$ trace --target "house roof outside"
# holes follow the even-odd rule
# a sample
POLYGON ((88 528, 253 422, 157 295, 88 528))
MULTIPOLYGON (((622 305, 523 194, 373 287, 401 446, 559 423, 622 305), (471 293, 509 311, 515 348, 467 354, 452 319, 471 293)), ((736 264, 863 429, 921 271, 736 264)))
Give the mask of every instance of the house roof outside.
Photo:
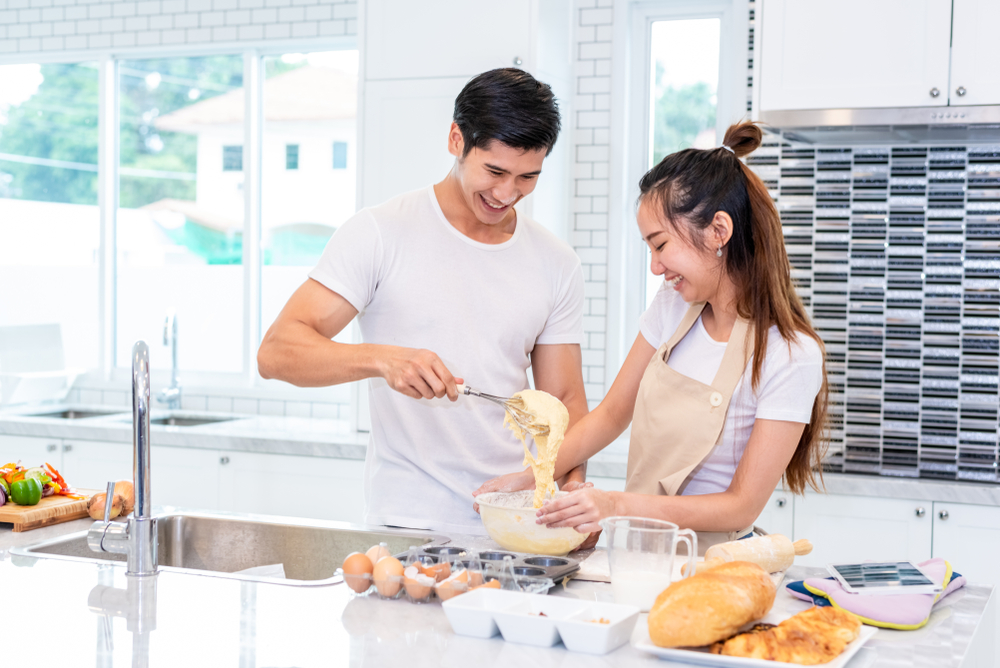
MULTIPOLYGON (((357 78, 337 69, 307 65, 265 80, 263 87, 264 121, 305 121, 351 119, 357 115, 357 78)), ((192 134, 197 134, 218 125, 242 124, 244 117, 245 104, 244 89, 241 88, 188 106, 157 118, 153 124, 160 130, 192 134)))

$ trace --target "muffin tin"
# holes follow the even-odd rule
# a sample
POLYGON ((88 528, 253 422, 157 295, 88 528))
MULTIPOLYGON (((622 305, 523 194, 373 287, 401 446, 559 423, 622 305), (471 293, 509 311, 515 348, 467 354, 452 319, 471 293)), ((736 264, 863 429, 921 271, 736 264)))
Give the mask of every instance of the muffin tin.
MULTIPOLYGON (((505 557, 510 555, 515 577, 548 578, 557 584, 566 577, 578 571, 580 567, 580 561, 569 557, 559 557, 511 552, 503 550, 486 550, 477 552, 460 546, 444 545, 444 546, 417 547, 419 555, 437 562, 443 559, 456 561, 467 567, 469 562, 462 558, 478 556, 483 566, 484 572, 493 577, 500 577, 505 557)), ((395 556, 405 563, 408 552, 395 556)))

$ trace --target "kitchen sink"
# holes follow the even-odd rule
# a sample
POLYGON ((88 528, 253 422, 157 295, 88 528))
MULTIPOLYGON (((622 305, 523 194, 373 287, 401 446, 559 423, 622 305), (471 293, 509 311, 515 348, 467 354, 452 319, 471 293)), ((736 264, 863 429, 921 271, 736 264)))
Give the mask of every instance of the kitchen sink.
POLYGON ((65 419, 71 420, 106 416, 126 412, 122 409, 104 410, 82 410, 69 409, 60 411, 45 413, 31 414, 27 417, 39 417, 65 419))
MULTIPOLYGON (((343 579, 335 573, 349 553, 363 551, 384 541, 393 555, 405 552, 412 545, 445 544, 448 537, 420 532, 387 529, 375 531, 344 523, 338 527, 297 524, 275 521, 186 513, 174 513, 157 517, 158 561, 161 570, 303 586, 337 584, 343 579), (286 580, 238 573, 246 568, 283 564, 286 580)), ((95 563, 126 562, 126 555, 91 551, 87 543, 87 532, 79 532, 21 548, 13 548, 10 553, 22 556, 63 559, 95 563)))
POLYGON ((197 426, 229 421, 236 419, 232 417, 190 417, 170 416, 150 419, 150 425, 173 426, 181 427, 192 426, 197 426))

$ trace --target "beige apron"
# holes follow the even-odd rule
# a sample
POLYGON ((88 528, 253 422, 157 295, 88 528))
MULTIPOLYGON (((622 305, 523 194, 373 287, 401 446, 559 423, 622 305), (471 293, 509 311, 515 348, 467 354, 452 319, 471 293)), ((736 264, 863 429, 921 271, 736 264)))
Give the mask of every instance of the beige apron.
MULTIPOLYGON (((733 393, 746 367, 751 352, 752 327, 746 319, 738 318, 733 328, 718 371, 710 386, 678 373, 667 365, 672 350, 689 331, 704 309, 705 302, 692 304, 672 337, 656 352, 646 369, 640 384, 633 415, 625 491, 630 493, 675 495, 691 472, 708 456, 722 437, 728 407, 733 393)), ((751 532, 753 526, 742 531, 730 532, 697 532, 699 555, 712 545, 740 538, 751 532)))

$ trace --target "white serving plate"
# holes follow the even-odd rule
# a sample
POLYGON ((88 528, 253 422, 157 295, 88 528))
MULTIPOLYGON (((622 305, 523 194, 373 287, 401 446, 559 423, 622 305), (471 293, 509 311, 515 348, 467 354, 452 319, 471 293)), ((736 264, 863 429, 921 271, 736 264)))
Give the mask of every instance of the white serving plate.
POLYGON ((565 619, 557 619, 555 625, 566 648, 571 651, 593 654, 605 654, 614 650, 628 642, 640 613, 639 608, 635 606, 606 603, 588 603, 585 609, 565 619), (609 619, 610 624, 603 624, 587 621, 602 618, 609 619))
MULTIPOLYGON (((798 664, 758 659, 712 654, 705 648, 662 648, 653 644, 646 632, 642 639, 635 644, 636 649, 653 654, 661 658, 697 665, 725 668, 775 668, 779 666, 797 666, 798 664)), ((862 625, 858 638, 848 645, 842 653, 832 661, 820 665, 826 668, 843 668, 868 640, 877 633, 878 629, 872 626, 862 625)))
POLYGON ((527 595, 519 592, 490 589, 483 589, 456 596, 442 603, 442 607, 456 634, 480 638, 489 638, 500 632, 494 618, 494 614, 497 610, 510 607, 523 601, 527 595))

